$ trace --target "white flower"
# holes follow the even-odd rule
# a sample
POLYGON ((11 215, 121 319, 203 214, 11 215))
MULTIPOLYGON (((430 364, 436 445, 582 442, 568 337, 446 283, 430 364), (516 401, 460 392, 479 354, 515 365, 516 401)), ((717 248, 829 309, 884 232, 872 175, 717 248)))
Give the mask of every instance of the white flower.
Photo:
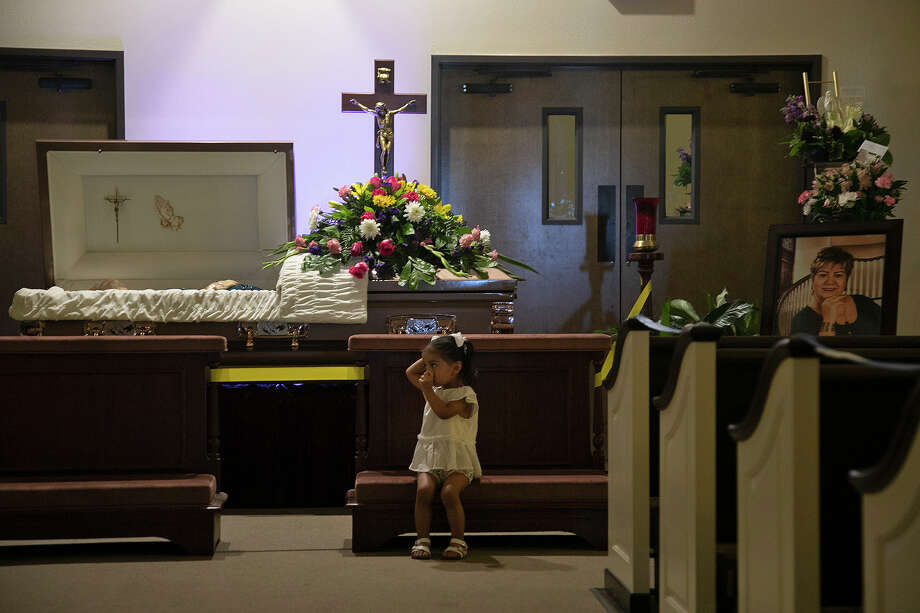
POLYGON ((487 230, 484 229, 480 231, 480 235, 479 242, 485 246, 490 245, 491 233, 487 230))
POLYGON ((318 216, 321 208, 317 205, 312 208, 308 220, 308 225, 307 234, 312 233, 316 230, 318 223, 318 216))
POLYGON ((817 199, 811 198, 805 202, 803 206, 803 215, 808 215, 810 212, 812 206, 817 203, 817 199))
POLYGON ((412 202, 406 205, 405 210, 407 220, 414 223, 424 219, 425 213, 423 206, 416 202, 412 202))
POLYGON ((840 194, 838 201, 840 206, 844 208, 849 208, 855 205, 853 203, 859 199, 858 193, 850 191, 840 194))
POLYGON ((380 227, 378 222, 374 219, 363 219, 359 225, 359 231, 362 237, 366 239, 372 239, 377 237, 380 233, 380 227))

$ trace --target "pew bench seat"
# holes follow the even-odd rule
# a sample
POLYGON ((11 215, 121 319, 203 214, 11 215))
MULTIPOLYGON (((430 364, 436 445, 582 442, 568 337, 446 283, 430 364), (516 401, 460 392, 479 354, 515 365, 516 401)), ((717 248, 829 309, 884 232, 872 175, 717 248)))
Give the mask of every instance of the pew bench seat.
POLYGON ((0 539, 109 538, 140 537, 160 537, 173 541, 188 552, 197 555, 212 555, 220 536, 219 514, 227 495, 218 491, 215 476, 208 474, 108 474, 7 476, 0 478, 0 539))
MULTIPOLYGON (((604 470, 586 469, 508 469, 504 470, 490 470, 463 490, 462 501, 466 514, 466 532, 499 532, 562 531, 575 533, 600 550, 606 548, 607 510, 607 474, 604 470)), ((348 492, 347 506, 353 511, 353 552, 376 550, 391 538, 403 533, 414 532, 413 516, 416 487, 415 473, 404 470, 368 470, 357 473, 354 489, 348 492)), ((449 531, 442 507, 436 499, 432 525, 432 531, 449 531)))

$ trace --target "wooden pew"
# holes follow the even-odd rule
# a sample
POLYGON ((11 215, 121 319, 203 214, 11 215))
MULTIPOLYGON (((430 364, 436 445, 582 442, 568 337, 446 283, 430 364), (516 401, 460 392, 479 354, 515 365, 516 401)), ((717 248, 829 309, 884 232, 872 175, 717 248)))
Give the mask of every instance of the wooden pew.
MULTIPOLYGON (((517 531, 569 531, 583 537, 596 548, 606 548, 607 506, 607 475, 603 465, 603 449, 592 448, 592 441, 602 440, 604 417, 601 406, 595 402, 594 378, 610 346, 610 336, 600 334, 494 335, 467 335, 475 348, 474 365, 479 377, 473 386, 481 403, 477 447, 484 471, 482 479, 470 485, 463 493, 468 532, 517 531)), ((356 487, 347 494, 353 518, 352 550, 356 552, 371 551, 401 533, 413 532, 415 477, 407 468, 420 426, 423 403, 418 392, 406 381, 405 368, 417 358, 431 337, 411 335, 356 335, 349 338, 349 349, 368 365, 368 386, 356 417, 356 487)), ((432 531, 445 531, 447 525, 442 512, 435 511, 432 531)))
POLYGON ((867 613, 904 612, 914 610, 920 602, 920 556, 918 552, 918 537, 920 533, 920 404, 920 383, 912 391, 902 410, 901 417, 889 446, 879 463, 871 467, 850 471, 850 480, 862 496, 863 611, 867 613))
POLYGON ((108 538, 161 537, 174 541, 191 554, 212 555, 220 536, 220 512, 227 495, 218 491, 219 455, 216 402, 208 390, 209 368, 227 347, 223 336, 95 337, 0 337, 0 539, 108 538))
MULTIPOLYGON (((610 544, 609 564, 604 577, 606 591, 621 609, 640 611, 655 604, 656 588, 650 588, 647 566, 638 552, 646 546, 654 559, 664 547, 658 547, 656 529, 659 497, 657 484, 659 447, 658 412, 650 419, 642 419, 639 407, 649 407, 648 398, 660 394, 657 405, 667 406, 679 373, 675 337, 651 337, 647 345, 635 331, 644 327, 630 320, 621 332, 615 363, 605 383, 608 389, 608 404, 610 544), (636 456, 636 449, 649 449, 648 460, 636 456), (648 422, 649 439, 641 433, 648 422), (649 395, 640 394, 646 381, 649 395), (662 374, 672 368, 670 380, 662 374), (645 474, 650 488, 644 490, 645 474), (636 509, 649 509, 646 515, 636 509), (666 381, 671 389, 664 390, 666 381)), ((728 431, 728 425, 740 421, 747 412, 766 357, 777 338, 722 336, 716 346, 716 410, 714 426, 716 495, 713 502, 716 525, 713 547, 717 547, 716 590, 720 606, 732 607, 737 589, 735 585, 736 501, 735 444, 728 431)), ((920 360, 920 338, 851 337, 828 339, 837 347, 847 347, 877 359, 907 358, 920 360)), ((657 572, 664 564, 659 559, 654 567, 657 572)))
MULTIPOLYGON (((847 468, 875 463, 897 426, 899 409, 917 381, 917 368, 869 361, 862 357, 821 347, 811 337, 793 337, 779 342, 768 359, 748 414, 730 430, 738 445, 737 454, 739 611, 818 611, 822 607, 857 607, 861 602, 861 572, 859 498, 846 482, 847 468), (820 362, 847 357, 847 363, 820 362)), ((899 353, 912 360, 917 357, 909 348, 899 353)))

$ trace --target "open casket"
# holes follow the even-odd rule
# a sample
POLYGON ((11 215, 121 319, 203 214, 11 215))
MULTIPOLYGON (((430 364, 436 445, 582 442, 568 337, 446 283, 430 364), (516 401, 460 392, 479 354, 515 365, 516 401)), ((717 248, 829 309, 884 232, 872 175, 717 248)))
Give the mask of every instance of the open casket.
POLYGON ((46 289, 21 288, 9 310, 11 317, 22 322, 23 333, 51 335, 100 334, 218 334, 226 337, 232 349, 244 344, 249 349, 260 336, 268 343, 289 340, 294 349, 305 339, 344 342, 350 334, 392 331, 393 321, 411 314, 450 314, 452 325, 469 332, 510 331, 516 282, 497 270, 495 279, 469 281, 443 278, 437 285, 414 292, 389 281, 358 280, 343 270, 328 277, 300 271, 300 257, 290 258, 282 268, 261 268, 268 252, 294 235, 293 143, 216 143, 112 141, 41 141, 37 144, 43 227, 46 289), (227 279, 260 289, 204 289, 209 283, 227 279), (126 289, 89 289, 116 280, 126 289))
POLYGON ((99 141, 39 141, 38 152, 44 245, 44 269, 48 289, 23 289, 15 294, 9 313, 34 334, 73 334, 222 333, 237 340, 240 329, 249 338, 259 333, 301 336, 305 325, 315 323, 366 323, 366 279, 357 279, 343 272, 327 277, 302 273, 294 257, 282 269, 261 267, 267 253, 294 233, 293 143, 210 143, 99 141), (256 289, 204 289, 209 283, 228 279, 256 289), (124 289, 89 289, 115 283, 124 289))

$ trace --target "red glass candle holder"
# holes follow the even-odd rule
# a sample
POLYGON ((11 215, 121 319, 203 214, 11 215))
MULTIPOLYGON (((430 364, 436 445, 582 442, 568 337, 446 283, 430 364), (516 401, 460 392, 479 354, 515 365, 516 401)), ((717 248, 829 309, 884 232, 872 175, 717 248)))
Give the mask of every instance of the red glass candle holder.
POLYGON ((655 251, 658 247, 655 238, 657 215, 659 204, 659 198, 647 197, 634 198, 636 226, 635 231, 635 241, 633 247, 634 251, 642 252, 655 251))

